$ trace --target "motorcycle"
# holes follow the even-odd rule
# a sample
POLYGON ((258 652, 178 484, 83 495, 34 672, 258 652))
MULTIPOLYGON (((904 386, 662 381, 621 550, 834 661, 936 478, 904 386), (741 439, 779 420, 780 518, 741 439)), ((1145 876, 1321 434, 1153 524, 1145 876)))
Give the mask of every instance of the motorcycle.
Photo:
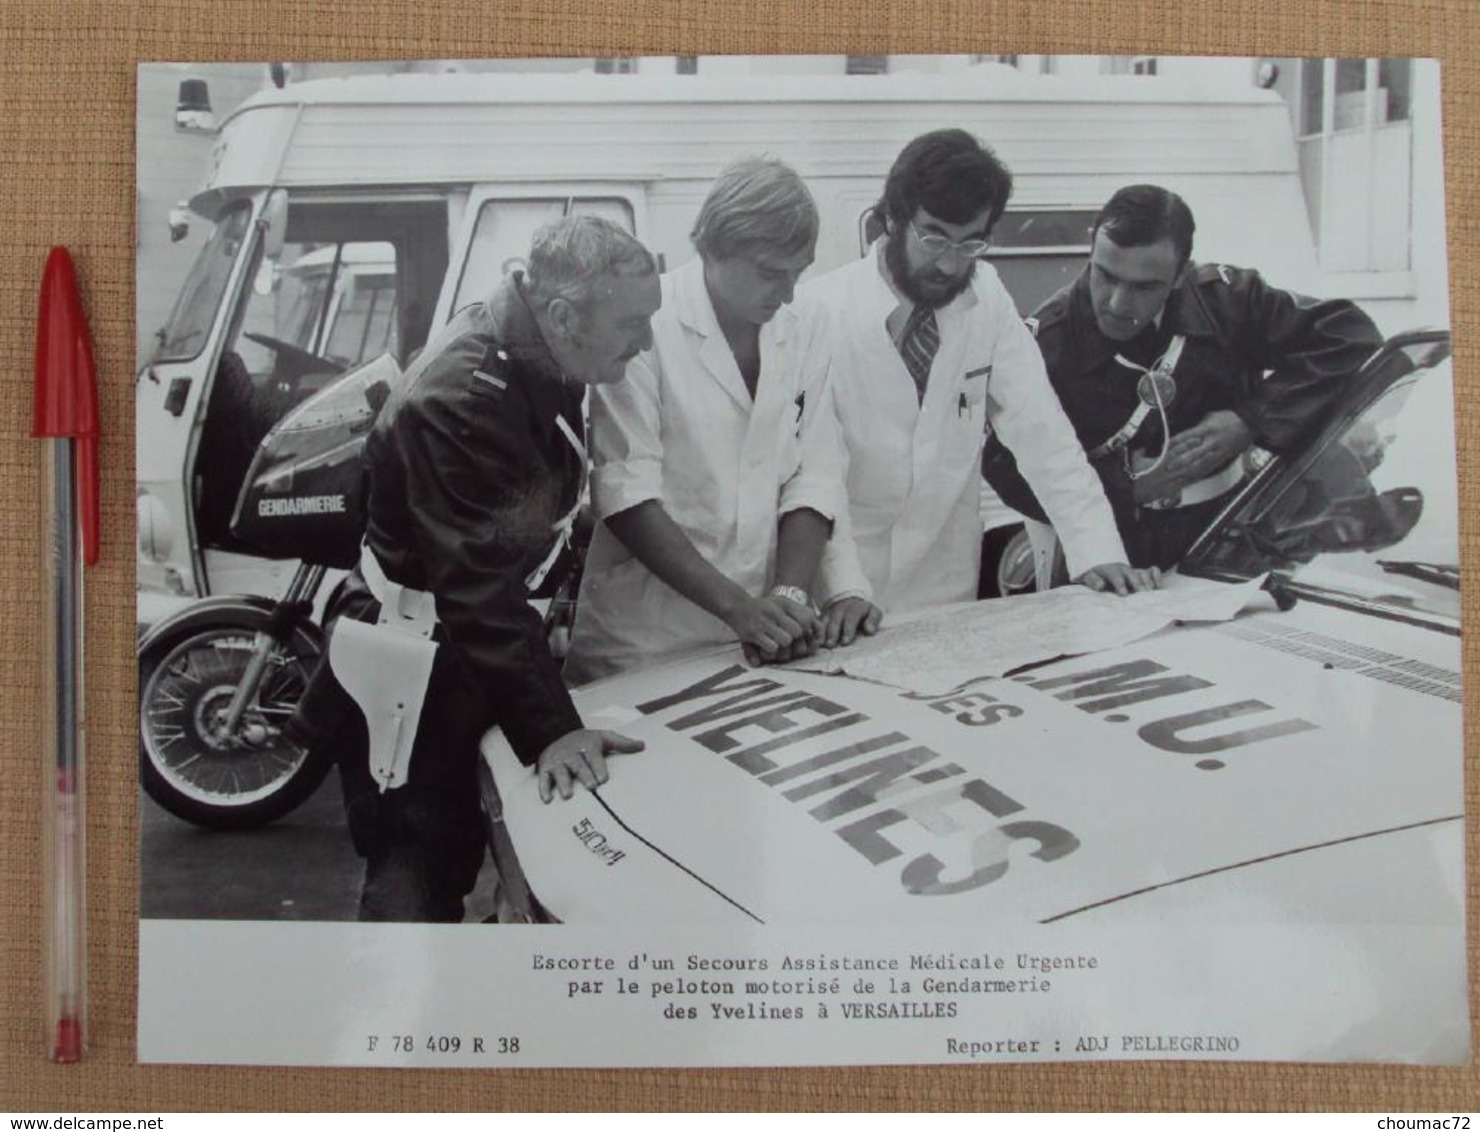
POLYGON ((221 830, 253 829, 286 815, 314 793, 330 769, 330 758, 294 742, 286 727, 325 648, 324 632, 314 619, 315 600, 331 570, 346 570, 357 562, 364 526, 363 445, 378 412, 403 376, 393 357, 387 354, 341 376, 283 416, 257 445, 229 524, 235 547, 260 557, 301 560, 284 595, 276 600, 252 594, 205 597, 153 626, 139 642, 140 770, 144 791, 168 812, 199 826, 221 830))

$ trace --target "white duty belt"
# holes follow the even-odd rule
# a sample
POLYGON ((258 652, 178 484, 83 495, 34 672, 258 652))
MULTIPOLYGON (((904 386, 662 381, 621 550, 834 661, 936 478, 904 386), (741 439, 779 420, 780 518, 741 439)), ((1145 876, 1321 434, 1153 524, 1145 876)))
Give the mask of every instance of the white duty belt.
POLYGON ((434 598, 430 592, 411 589, 389 580, 368 544, 363 544, 359 566, 361 574, 381 607, 375 625, 345 617, 336 622, 329 648, 330 667, 339 682, 364 713, 369 737, 369 769, 381 792, 404 785, 408 776, 410 757, 438 645, 432 639, 437 621, 434 598))
POLYGON ((1238 486, 1247 477, 1247 468, 1243 457, 1236 457, 1228 465, 1203 479, 1187 485, 1174 496, 1145 502, 1142 506, 1152 510, 1172 510, 1205 502, 1216 498, 1238 486))
POLYGON ((555 536, 553 543, 545 557, 524 579, 526 590, 533 591, 538 589, 556 563, 560 554, 570 542, 586 491, 588 459, 587 449, 562 415, 556 415, 556 424, 576 454, 581 472, 581 486, 571 507, 566 514, 552 524, 552 530, 555 536))

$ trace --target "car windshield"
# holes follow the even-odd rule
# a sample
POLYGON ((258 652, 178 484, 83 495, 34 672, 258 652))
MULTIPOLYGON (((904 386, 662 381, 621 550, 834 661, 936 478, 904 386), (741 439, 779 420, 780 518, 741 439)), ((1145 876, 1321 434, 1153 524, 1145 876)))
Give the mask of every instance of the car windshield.
POLYGON ((1255 492, 1188 561, 1194 572, 1210 571, 1246 577, 1275 570, 1292 590, 1366 608, 1460 621, 1458 513, 1452 372, 1443 344, 1429 341, 1406 346, 1388 360, 1398 375, 1377 398, 1328 432, 1313 450, 1276 469, 1265 490, 1255 492))
POLYGON ((153 360, 159 362, 191 360, 200 354, 208 339, 234 266, 244 245, 251 215, 251 203, 244 202, 223 213, 197 256, 166 326, 159 333, 159 344, 153 360))

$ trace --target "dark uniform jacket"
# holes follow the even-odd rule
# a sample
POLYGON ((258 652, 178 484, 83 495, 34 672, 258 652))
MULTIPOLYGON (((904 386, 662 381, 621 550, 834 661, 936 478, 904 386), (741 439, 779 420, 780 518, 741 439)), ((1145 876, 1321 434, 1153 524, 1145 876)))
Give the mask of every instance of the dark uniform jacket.
POLYGON ((453 319, 432 356, 412 372, 404 389, 388 403, 365 446, 369 483, 367 543, 391 581, 433 593, 447 652, 457 659, 457 677, 475 694, 469 709, 483 708, 485 726, 497 722, 522 761, 531 765, 548 744, 582 725, 547 645, 541 619, 530 605, 528 579, 546 560, 558 538, 557 526, 580 501, 585 457, 566 434, 583 439, 582 387, 563 378, 541 341, 515 279, 488 304, 473 307, 453 319))
MULTIPOLYGON (((438 617, 438 649, 410 762, 407 789, 471 796, 478 741, 487 728, 499 725, 521 761, 530 766, 549 743, 583 726, 547 645, 541 618, 529 603, 529 580, 557 546, 557 527, 579 502, 585 471, 584 456, 558 422, 583 444, 582 388, 562 376, 540 337, 515 277, 490 300, 459 313, 410 369, 404 384, 385 405, 366 443, 368 545, 391 581, 433 594, 438 617)), ((300 734, 336 743, 349 799, 374 794, 361 743, 363 719, 324 663, 296 720, 300 734), (336 742, 336 731, 353 739, 336 742)), ((372 622, 380 609, 357 570, 349 577, 332 613, 372 622)))
MULTIPOLYGON (((1160 322, 1128 344, 1101 335, 1091 307, 1088 271, 1044 303, 1032 321, 1049 377, 1085 451, 1091 452, 1119 431, 1136 409, 1139 372, 1114 360, 1118 352, 1143 366, 1151 366, 1177 333, 1186 337, 1175 371, 1176 394, 1166 407, 1172 433, 1183 432, 1214 410, 1232 410, 1248 425, 1256 445, 1280 453, 1324 420, 1347 379, 1380 345, 1383 339, 1370 319, 1349 300, 1318 301, 1268 286, 1256 271, 1216 264, 1191 264, 1165 305, 1160 322)), ((1005 503, 1040 520, 1044 515, 1006 450, 993 438, 983 457, 984 475, 1005 503)), ((1133 529, 1143 515, 1130 498, 1131 485, 1119 453, 1095 461, 1129 551, 1136 542, 1133 529)), ((1152 410, 1142 423, 1131 445, 1153 455, 1161 450, 1163 435, 1158 412, 1152 410)))

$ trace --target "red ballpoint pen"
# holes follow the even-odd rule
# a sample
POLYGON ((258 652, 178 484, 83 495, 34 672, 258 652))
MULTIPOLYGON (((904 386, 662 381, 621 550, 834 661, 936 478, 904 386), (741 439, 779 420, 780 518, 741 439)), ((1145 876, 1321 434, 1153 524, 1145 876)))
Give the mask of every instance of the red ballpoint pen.
POLYGON ((36 352, 33 436, 47 440, 43 471, 43 641, 44 863, 44 888, 47 1051, 53 1062, 76 1062, 86 1047, 85 872, 83 765, 85 742, 83 659, 82 567, 97 562, 99 541, 98 411, 93 357, 72 260, 65 248, 53 247, 46 262, 40 297, 36 352))

